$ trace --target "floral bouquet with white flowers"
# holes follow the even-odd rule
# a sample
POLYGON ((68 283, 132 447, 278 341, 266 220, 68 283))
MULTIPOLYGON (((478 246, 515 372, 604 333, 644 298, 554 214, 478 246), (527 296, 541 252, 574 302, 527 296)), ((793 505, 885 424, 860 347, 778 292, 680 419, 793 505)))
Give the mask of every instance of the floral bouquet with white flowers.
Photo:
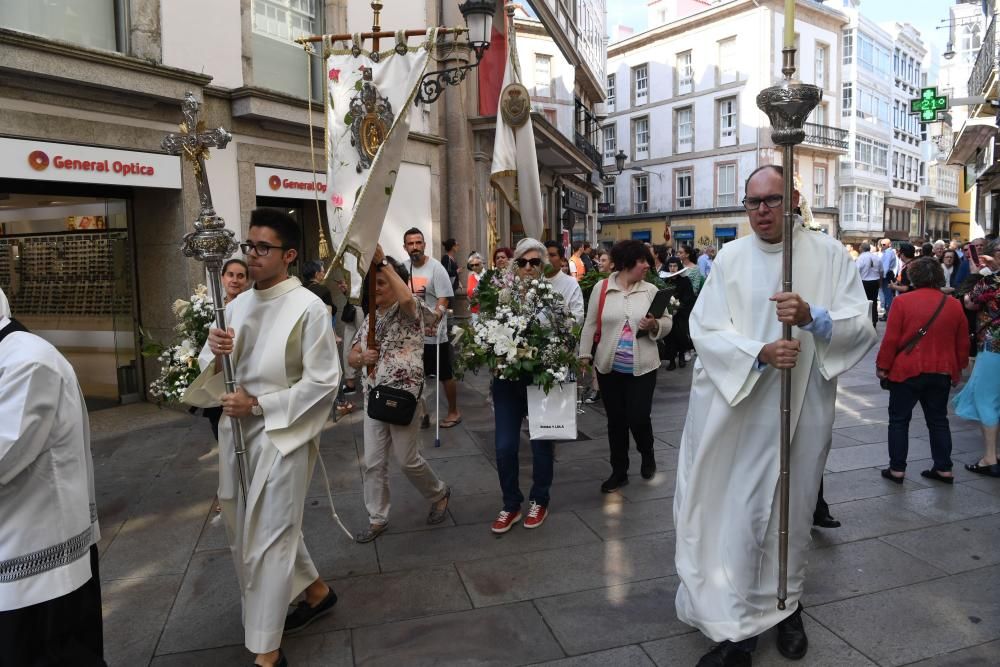
POLYGON ((578 364, 577 355, 579 331, 572 314, 567 311, 564 299, 546 279, 519 278, 511 271, 488 271, 480 281, 477 296, 471 301, 481 308, 477 320, 463 326, 457 357, 459 372, 487 367, 495 377, 508 380, 528 379, 547 393, 554 384, 571 380, 578 364))
POLYGON ((174 344, 166 346, 156 342, 143 331, 143 337, 147 342, 143 345, 142 352, 145 357, 156 357, 162 366, 159 377, 150 384, 150 394, 160 402, 179 403, 187 388, 199 375, 198 355, 206 342, 209 329, 215 322, 214 306, 204 285, 199 285, 188 301, 177 299, 173 305, 173 311, 179 320, 175 328, 178 338, 174 344))

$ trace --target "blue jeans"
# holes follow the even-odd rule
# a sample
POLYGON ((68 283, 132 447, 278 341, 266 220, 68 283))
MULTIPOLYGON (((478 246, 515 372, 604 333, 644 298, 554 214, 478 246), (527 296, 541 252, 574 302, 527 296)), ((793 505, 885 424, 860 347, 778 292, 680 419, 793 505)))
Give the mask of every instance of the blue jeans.
POLYGON ((890 288, 890 283, 887 279, 883 278, 881 283, 880 290, 881 291, 883 308, 887 317, 892 302, 894 298, 895 292, 890 288))
POLYGON ((888 446, 891 470, 901 472, 906 470, 908 447, 908 429, 914 406, 919 402, 923 410, 928 430, 934 469, 943 472, 950 472, 953 466, 951 458, 952 442, 947 413, 951 379, 949 375, 924 373, 900 382, 890 382, 890 399, 888 409, 889 420, 888 431, 888 446))
MULTIPOLYGON (((517 381, 493 379, 493 394, 495 421, 495 444, 498 475, 503 495, 503 510, 512 512, 519 509, 524 499, 519 486, 519 465, 518 456, 522 421, 527 414, 527 393, 528 381, 517 381)), ((531 440, 533 459, 533 482, 529 498, 541 506, 549 506, 549 492, 554 472, 554 443, 550 441, 531 440)))

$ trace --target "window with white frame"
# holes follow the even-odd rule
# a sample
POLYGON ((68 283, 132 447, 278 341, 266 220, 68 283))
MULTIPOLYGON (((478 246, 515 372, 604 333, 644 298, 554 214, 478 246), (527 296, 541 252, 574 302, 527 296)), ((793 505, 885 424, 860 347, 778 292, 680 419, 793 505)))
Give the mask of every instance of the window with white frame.
POLYGON ((845 30, 843 33, 842 45, 843 57, 843 65, 849 65, 853 62, 854 44, 853 30, 845 30))
POLYGON ((606 107, 609 112, 615 111, 616 75, 610 73, 607 77, 607 86, 606 107))
POLYGON ((548 98, 552 96, 552 89, 551 56, 543 54, 535 54, 534 80, 535 84, 535 89, 534 93, 536 97, 548 98))
POLYGON ((681 95, 693 92, 693 63, 691 50, 676 54, 676 59, 675 76, 677 83, 677 93, 681 95))
POLYGON ((677 143, 675 149, 676 153, 692 152, 694 141, 693 118, 692 107, 683 107, 675 110, 675 120, 677 131, 677 143))
POLYGON ((649 158, 650 135, 649 128, 649 117, 641 117, 633 120, 632 126, 633 136, 633 160, 644 160, 649 158))
POLYGON ((722 99, 717 102, 718 114, 718 125, 719 129, 718 138, 718 146, 729 146, 736 145, 737 141, 737 128, 736 97, 722 99))
POLYGON ((675 208, 680 209, 693 208, 692 170, 688 169, 675 171, 675 208))
POLYGON ((603 203, 609 204, 611 214, 615 213, 616 189, 616 184, 613 180, 612 182, 603 184, 603 203))
POLYGON ((604 134, 604 156, 606 162, 613 163, 617 152, 617 125, 613 123, 608 125, 604 126, 603 130, 604 134))
POLYGON ((827 79, 826 73, 827 59, 827 48, 825 44, 816 43, 815 50, 815 85, 820 88, 825 88, 825 83, 827 79))
POLYGON ((647 213, 649 209, 649 184, 648 175, 638 175, 633 177, 633 213, 647 213))
POLYGON ((736 47, 736 38, 732 37, 718 42, 719 51, 718 69, 719 77, 718 83, 723 84, 732 82, 738 80, 738 69, 736 47))
POLYGON ((853 84, 849 82, 845 82, 842 86, 842 116, 847 117, 852 114, 853 100, 853 84))
POLYGON ((858 222, 868 222, 870 218, 870 190, 866 189, 858 189, 857 194, 857 218, 858 222))
POLYGON ((648 66, 643 64, 632 69, 633 100, 636 107, 648 103, 649 93, 648 66))
POLYGON ((825 166, 815 166, 813 177, 813 195, 811 204, 813 208, 822 208, 826 206, 826 196, 827 170, 825 166))
POLYGON ((317 18, 317 5, 316 0, 253 0, 253 29, 255 33, 263 35, 286 42, 301 37, 316 34, 317 18))
POLYGON ((959 36, 959 51, 962 55, 962 59, 967 63, 971 63, 975 62, 981 44, 980 27, 978 23, 969 23, 958 28, 959 36))
POLYGON ((809 118, 809 122, 820 125, 827 125, 826 107, 825 103, 820 103, 815 108, 809 118))
POLYGON ((889 147, 887 143, 859 135, 855 137, 854 152, 854 164, 856 168, 864 169, 879 175, 888 175, 888 153, 889 147))
POLYGON ((716 207, 727 207, 736 206, 737 202, 737 190, 736 167, 736 163, 728 163, 724 164, 719 164, 716 168, 716 207))

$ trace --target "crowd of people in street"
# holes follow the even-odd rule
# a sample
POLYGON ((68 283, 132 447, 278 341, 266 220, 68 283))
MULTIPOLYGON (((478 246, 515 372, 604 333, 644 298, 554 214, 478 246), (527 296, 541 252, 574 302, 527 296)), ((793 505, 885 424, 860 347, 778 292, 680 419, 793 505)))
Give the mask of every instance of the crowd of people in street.
MULTIPOLYGON (((561 317, 575 324, 577 365, 566 379, 579 383, 581 404, 602 406, 607 419, 609 475, 593 492, 614 493, 629 483, 631 437, 643 481, 657 476, 652 419, 658 371, 673 372, 693 364, 690 401, 681 442, 674 505, 678 617, 717 643, 698 663, 701 667, 750 665, 760 634, 775 627, 780 654, 799 660, 809 650, 800 606, 811 526, 838 527, 822 497, 822 476, 831 443, 838 376, 854 367, 876 343, 880 319, 886 322, 874 372, 890 394, 887 416, 888 465, 880 475, 895 485, 905 480, 912 412, 919 403, 928 428, 933 464, 920 475, 946 486, 954 482, 948 412, 981 424, 984 451, 969 472, 1000 478, 996 449, 1000 409, 1000 256, 996 239, 975 239, 970 244, 863 242, 855 256, 831 237, 796 224, 792 241, 795 252, 810 256, 809 270, 796 273, 793 292, 781 292, 783 211, 799 201, 784 202, 784 173, 768 165, 749 175, 743 202, 753 232, 718 249, 675 244, 669 226, 660 245, 625 239, 607 247, 523 238, 514 247, 464 254, 455 239, 445 239, 439 259, 431 256, 421 229, 412 227, 399 239, 402 261, 378 248, 359 299, 344 301, 350 290, 344 281, 328 280, 323 263, 306 261, 294 277, 302 231, 288 214, 261 208, 252 212, 243 260, 229 260, 222 270, 228 331, 212 328, 184 402, 205 408, 220 448, 218 504, 229 537, 241 591, 246 645, 261 666, 288 665, 280 641, 333 609, 338 597, 314 567, 301 532, 305 498, 330 413, 363 408, 363 499, 369 522, 353 539, 367 544, 390 529, 390 456, 427 502, 426 524, 443 523, 452 500, 451 488, 421 454, 421 432, 432 424, 425 400, 429 384, 438 386, 446 406, 434 427, 447 430, 461 424, 458 355, 450 336, 455 319, 484 317, 478 294, 492 275, 508 276, 515 301, 541 285, 557 297, 533 316, 540 327, 561 317), (774 608, 777 572, 778 396, 784 369, 791 370, 793 404, 787 610, 774 608), (239 385, 233 392, 223 383, 223 355, 230 355, 239 385), (233 419, 238 418, 245 455, 233 448, 233 419), (671 297, 664 311, 653 313, 661 291, 671 297), (792 325, 793 340, 782 339, 782 325, 792 325)), ((18 325, 0 291, 0 371, 24 379, 0 384, 0 403, 20 424, 0 428, 0 486, 11 500, 0 507, 0 639, 18 655, 74 655, 76 664, 101 664, 100 597, 96 544, 99 538, 86 414, 73 370, 58 353, 18 325), (42 465, 60 472, 44 483, 68 488, 64 506, 36 505, 73 520, 51 522, 50 531, 24 531, 24 512, 44 490, 32 476, 42 465), (66 554, 59 564, 32 557, 55 544, 66 554), (52 628, 49 634, 26 632, 28 626, 52 628)), ((539 529, 558 502, 550 493, 558 472, 553 440, 531 439, 531 486, 524 498, 519 451, 533 377, 492 375, 490 386, 500 507, 489 529, 498 536, 515 528, 539 529)))

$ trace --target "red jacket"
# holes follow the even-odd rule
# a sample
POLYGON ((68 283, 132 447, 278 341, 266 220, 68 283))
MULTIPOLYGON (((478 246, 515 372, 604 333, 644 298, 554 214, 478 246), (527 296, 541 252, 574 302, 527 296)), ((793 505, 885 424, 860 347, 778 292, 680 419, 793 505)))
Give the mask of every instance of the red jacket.
POLYGON ((939 290, 932 288, 920 288, 897 296, 893 301, 889 314, 885 334, 876 359, 877 368, 889 371, 889 379, 894 382, 900 382, 923 373, 936 373, 950 375, 954 383, 960 379, 962 370, 967 366, 970 345, 967 319, 964 310, 957 299, 946 297, 943 308, 924 336, 910 352, 905 353, 901 349, 921 327, 925 326, 940 302, 943 295, 939 290))

